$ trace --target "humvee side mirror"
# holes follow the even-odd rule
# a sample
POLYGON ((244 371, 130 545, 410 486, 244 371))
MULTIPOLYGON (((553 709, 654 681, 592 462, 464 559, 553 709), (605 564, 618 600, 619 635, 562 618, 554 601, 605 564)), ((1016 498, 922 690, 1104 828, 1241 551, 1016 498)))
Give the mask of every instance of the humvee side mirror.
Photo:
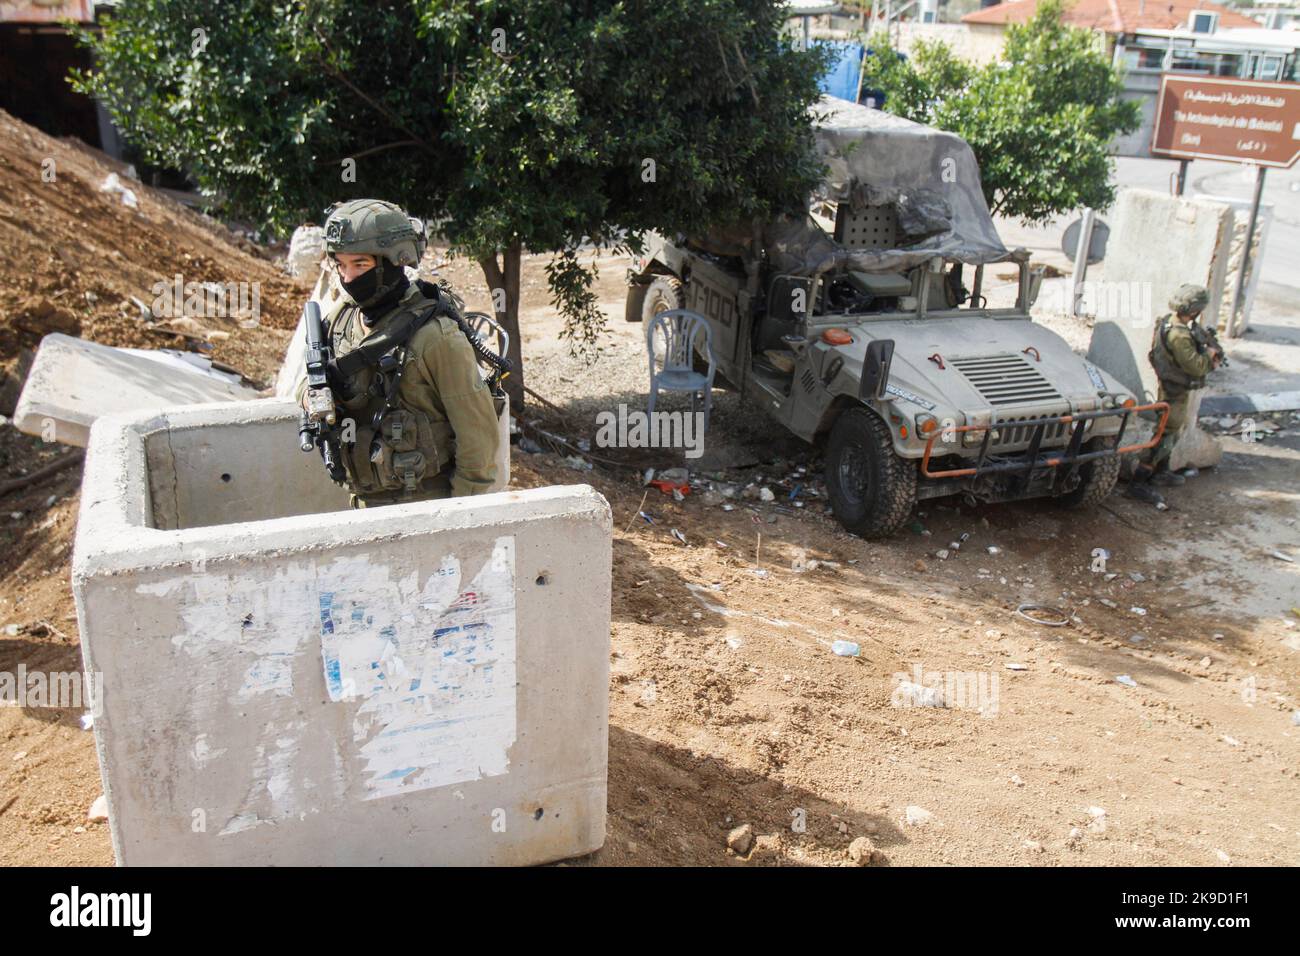
POLYGON ((885 396, 895 344, 893 340, 872 340, 868 345, 866 351, 860 388, 860 396, 863 400, 872 399, 880 400, 885 396))

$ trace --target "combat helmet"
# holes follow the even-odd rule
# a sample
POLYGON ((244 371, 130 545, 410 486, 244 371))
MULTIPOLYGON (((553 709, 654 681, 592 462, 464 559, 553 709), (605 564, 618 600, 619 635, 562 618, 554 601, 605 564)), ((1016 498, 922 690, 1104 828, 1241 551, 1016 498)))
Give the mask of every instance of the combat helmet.
POLYGON ((368 254, 376 257, 377 263, 372 288, 357 304, 364 307, 378 301, 400 285, 404 277, 403 266, 417 267, 427 243, 422 222, 408 216, 396 204, 372 199, 361 199, 334 204, 325 210, 324 240, 327 253, 333 258, 337 254, 368 254))
POLYGON ((1178 314, 1189 315, 1197 315, 1205 309, 1209 301, 1209 293, 1206 287, 1194 284, 1183 284, 1174 292, 1169 301, 1169 308, 1178 314))

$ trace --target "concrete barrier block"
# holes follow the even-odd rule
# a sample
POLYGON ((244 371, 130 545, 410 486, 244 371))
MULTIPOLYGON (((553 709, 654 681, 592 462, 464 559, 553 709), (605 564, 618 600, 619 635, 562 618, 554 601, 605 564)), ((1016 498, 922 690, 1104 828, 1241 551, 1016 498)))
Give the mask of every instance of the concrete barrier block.
POLYGON ((181 369, 123 350, 56 333, 43 337, 14 412, 14 425, 22 432, 69 445, 86 447, 90 426, 100 415, 158 410, 168 407, 213 402, 227 402, 257 398, 256 390, 210 377, 197 370, 181 369))
POLYGON ((256 402, 102 418, 92 427, 73 562, 73 583, 86 666, 96 692, 95 733, 117 860, 129 865, 533 864, 591 852, 603 843, 605 828, 612 519, 605 499, 585 484, 338 512, 342 493, 296 442, 296 418, 281 403, 256 402))
POLYGON ((1188 282, 1205 285, 1210 291, 1210 303, 1203 320, 1214 325, 1223 289, 1233 215, 1232 208, 1223 203, 1175 196, 1144 189, 1122 189, 1117 200, 1105 258, 1103 293, 1096 296, 1097 313, 1087 359, 1103 368, 1144 401, 1155 401, 1157 381, 1148 359, 1156 318, 1168 311, 1167 302, 1178 286, 1188 282))

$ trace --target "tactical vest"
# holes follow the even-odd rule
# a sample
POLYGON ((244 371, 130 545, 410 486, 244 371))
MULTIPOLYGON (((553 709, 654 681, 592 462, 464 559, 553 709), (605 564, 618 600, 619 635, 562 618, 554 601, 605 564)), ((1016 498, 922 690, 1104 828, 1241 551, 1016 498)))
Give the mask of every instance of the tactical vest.
MULTIPOLYGON (((354 421, 354 441, 342 443, 342 462, 352 491, 359 496, 403 497, 428 489, 454 459, 453 430, 448 422, 432 420, 425 412, 400 404, 399 387, 408 363, 415 359, 408 344, 417 330, 446 310, 444 302, 421 299, 384 318, 382 330, 372 332, 352 349, 335 359, 335 394, 343 417, 354 421)), ((341 310, 331 324, 330 337, 350 314, 360 312, 352 305, 341 310)), ((352 321, 360 321, 359 314, 353 314, 352 321)))
MULTIPOLYGON (((1153 334, 1153 342, 1148 357, 1161 383, 1172 397, 1180 396, 1190 390, 1202 388, 1206 383, 1205 377, 1197 378, 1190 375, 1178 364, 1168 345, 1168 337, 1173 319, 1172 315, 1166 314, 1157 321, 1153 334)), ((1188 327, 1199 348, 1203 345, 1195 333, 1195 322, 1188 327)))

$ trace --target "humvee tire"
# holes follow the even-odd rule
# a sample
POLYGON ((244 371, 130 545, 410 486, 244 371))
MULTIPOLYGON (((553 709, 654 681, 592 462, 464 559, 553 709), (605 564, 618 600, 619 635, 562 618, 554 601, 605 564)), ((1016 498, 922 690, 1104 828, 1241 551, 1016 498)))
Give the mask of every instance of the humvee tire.
MULTIPOLYGON (((1079 467, 1080 484, 1071 492, 1058 496, 1057 500, 1062 506, 1072 509, 1081 509, 1095 507, 1112 492, 1116 484, 1120 471, 1121 461, 1119 455, 1087 461, 1079 467)), ((1107 446, 1114 440, 1100 437, 1092 439, 1083 445, 1082 450, 1095 451, 1107 446)))
POLYGON ((684 308, 685 300, 681 281, 673 275, 656 275, 646 288, 642 309, 642 321, 647 324, 651 322, 656 314, 670 310, 684 308))
POLYGON ((916 502, 917 469, 915 462, 900 458, 894 453, 891 433, 884 422, 869 409, 859 406, 844 410, 832 427, 825 454, 825 479, 833 513, 846 530, 865 538, 884 537, 896 531, 908 517, 916 502))

